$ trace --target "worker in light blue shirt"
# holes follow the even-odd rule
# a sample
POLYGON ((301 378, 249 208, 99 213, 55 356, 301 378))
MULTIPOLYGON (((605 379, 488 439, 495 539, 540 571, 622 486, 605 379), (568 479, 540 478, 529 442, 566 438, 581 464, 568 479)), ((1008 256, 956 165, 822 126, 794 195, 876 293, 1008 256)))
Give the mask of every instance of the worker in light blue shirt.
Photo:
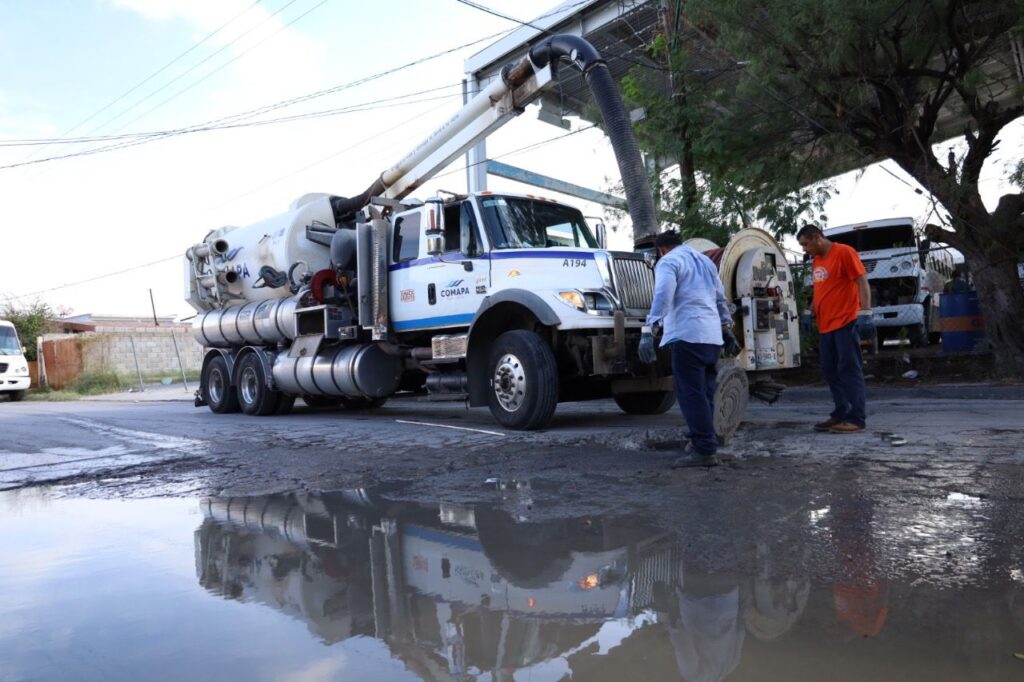
POLYGON ((674 467, 713 466, 718 463, 716 453, 718 445, 713 422, 715 392, 718 360, 723 350, 730 356, 738 354, 740 348, 732 329, 732 318, 717 268, 708 257, 681 243, 678 233, 669 230, 658 235, 654 242, 660 258, 655 268, 655 291, 650 312, 642 331, 638 355, 644 363, 654 363, 657 356, 654 345, 653 326, 660 325, 663 329, 661 346, 671 349, 673 374, 678 403, 688 427, 687 441, 683 448, 683 455, 673 463, 674 467))

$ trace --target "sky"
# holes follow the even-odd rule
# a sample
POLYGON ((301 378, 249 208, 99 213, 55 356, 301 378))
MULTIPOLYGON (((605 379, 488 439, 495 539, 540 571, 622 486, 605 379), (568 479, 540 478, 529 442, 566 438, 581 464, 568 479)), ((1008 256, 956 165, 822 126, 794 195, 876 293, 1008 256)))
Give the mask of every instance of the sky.
MULTIPOLYGON (((0 2, 0 226, 0 304, 44 302, 63 314, 150 315, 150 289, 157 314, 186 318, 194 312, 184 300, 183 251, 217 227, 252 223, 285 211, 294 199, 309 192, 355 195, 460 107, 464 60, 518 25, 453 0, 390 0, 386 3, 326 0, 46 0, 42 2, 0 2), (298 115, 301 119, 168 136, 99 153, 82 152, 127 143, 124 138, 83 143, 72 138, 173 131, 223 119, 243 124, 298 115), (361 80, 475 40, 473 45, 366 82, 361 80), (238 115, 329 89, 331 93, 249 117, 238 115), (26 140, 63 142, 24 146, 26 140)), ((599 131, 590 130, 558 140, 566 131, 540 122, 530 109, 487 139, 489 157, 605 192, 619 179, 610 146, 599 131), (553 139, 521 153, 517 149, 553 139)), ((928 198, 914 193, 914 186, 876 167, 837 179, 839 194, 827 207, 830 225, 898 215, 923 216, 931 209, 928 198)), ((1001 157, 988 164, 981 188, 990 203, 1005 191, 1005 159, 1021 156, 1020 121, 1005 139, 1001 157)), ((486 5, 527 22, 551 10, 558 0, 492 0, 486 5)), ((416 193, 422 199, 439 189, 465 191, 465 174, 460 160, 416 193)), ((535 191, 510 181, 491 177, 491 190, 535 191)), ((611 234, 613 248, 631 248, 628 229, 611 234)), ((601 215, 600 207, 566 198, 589 215, 601 215)))

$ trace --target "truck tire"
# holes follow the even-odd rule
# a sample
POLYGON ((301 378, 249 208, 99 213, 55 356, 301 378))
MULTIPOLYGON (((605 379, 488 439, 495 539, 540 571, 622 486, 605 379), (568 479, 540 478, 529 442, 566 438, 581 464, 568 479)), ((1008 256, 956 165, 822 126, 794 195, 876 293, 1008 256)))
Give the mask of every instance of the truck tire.
POLYGON ((8 397, 11 402, 16 402, 20 401, 24 398, 26 391, 24 390, 13 391, 7 392, 8 397))
POLYGON ((915 324, 907 327, 908 337, 912 347, 919 348, 929 345, 929 337, 924 324, 915 324))
POLYGON ((237 399, 243 413, 255 416, 265 416, 273 414, 277 411, 281 395, 280 391, 273 391, 267 385, 265 372, 260 358, 251 352, 240 361, 238 374, 237 399))
POLYGON ((636 415, 652 415, 661 414, 669 410, 676 403, 676 394, 671 391, 650 391, 648 392, 626 393, 614 395, 613 398, 618 406, 627 414, 636 415))
POLYGON ((512 430, 529 430, 541 428, 549 422, 555 410, 558 396, 558 378, 556 361, 550 346, 535 332, 524 330, 511 330, 499 336, 492 349, 489 362, 489 382, 488 403, 492 415, 499 424, 512 430))
POLYGON ((216 356, 206 365, 201 376, 200 391, 202 399, 212 412, 220 414, 227 413, 234 413, 240 410, 236 392, 232 388, 226 362, 222 356, 216 356))

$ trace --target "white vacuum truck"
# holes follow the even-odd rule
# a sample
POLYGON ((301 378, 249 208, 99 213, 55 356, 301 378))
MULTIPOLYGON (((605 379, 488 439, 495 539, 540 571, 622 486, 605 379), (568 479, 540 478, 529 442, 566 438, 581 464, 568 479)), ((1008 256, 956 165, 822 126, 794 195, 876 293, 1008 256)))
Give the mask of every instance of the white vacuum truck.
MULTIPOLYGON (((363 192, 352 198, 312 194, 297 199, 286 213, 253 225, 215 229, 186 253, 187 300, 199 313, 192 324, 195 338, 207 349, 197 401, 217 413, 280 414, 289 411, 297 396, 313 406, 375 407, 397 392, 419 393, 429 400, 466 400, 470 406, 488 406, 498 423, 510 429, 536 429, 548 424, 557 402, 611 397, 629 414, 651 414, 666 411, 674 402, 668 357, 649 367, 636 360, 636 343, 653 294, 653 275, 644 253, 605 251, 604 234, 593 235, 579 210, 539 196, 484 192, 472 195, 441 193, 425 201, 405 200, 409 194, 464 151, 517 114, 551 82, 559 59, 565 57, 584 72, 603 117, 621 171, 638 246, 649 242, 658 231, 652 196, 629 120, 607 66, 589 43, 573 35, 548 37, 363 192)), ((754 250, 772 256, 744 256, 735 264, 745 272, 734 279, 766 281, 760 289, 744 284, 730 294, 741 304, 737 315, 755 326, 743 337, 751 350, 735 363, 742 369, 764 369, 770 355, 776 368, 799 363, 791 280, 779 247, 766 235, 754 250)), ((743 404, 727 400, 726 437, 739 422, 746 399, 744 378, 743 404)))

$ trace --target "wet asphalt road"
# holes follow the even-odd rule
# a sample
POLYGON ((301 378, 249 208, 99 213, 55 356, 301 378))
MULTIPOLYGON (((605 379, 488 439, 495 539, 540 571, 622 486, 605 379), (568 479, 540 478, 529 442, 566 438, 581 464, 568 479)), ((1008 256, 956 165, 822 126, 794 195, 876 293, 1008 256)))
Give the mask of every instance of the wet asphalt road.
MULTIPOLYGON (((677 411, 651 418, 622 415, 611 401, 560 405, 550 429, 531 434, 496 429, 486 410, 467 410, 458 405, 395 401, 372 413, 298 409, 290 416, 261 418, 213 414, 180 399, 134 401, 134 395, 68 403, 0 403, 0 487, 14 527, 20 514, 55 513, 34 496, 109 505, 125 498, 124 515, 154 497, 205 499, 203 508, 225 510, 195 531, 196 572, 206 589, 233 599, 274 604, 279 594, 248 575, 260 565, 272 566, 274 578, 294 564, 307 584, 309 566, 353 580, 364 568, 339 571, 355 550, 327 554, 297 543, 294 533, 274 530, 268 509, 298 506, 332 521, 319 527, 356 533, 426 528, 425 535, 403 539, 410 582, 461 547, 483 542, 484 568, 533 586, 523 575, 560 566, 581 531, 595 561, 621 555, 630 567, 615 594, 629 594, 637 613, 617 625, 638 633, 613 656, 575 661, 581 679, 627 679, 636 670, 629 647, 640 646, 651 680, 687 677, 695 660, 712 671, 695 679, 1018 679, 1024 668, 1024 608, 1024 398, 1019 387, 957 387, 871 391, 868 432, 850 435, 818 434, 809 429, 827 410, 824 390, 793 390, 774 406, 752 404, 742 428, 723 451, 723 465, 711 470, 673 470, 668 467, 683 429, 677 411), (205 566, 221 566, 230 559, 247 594, 235 595, 233 584, 213 584, 205 566), (440 534, 458 543, 427 551, 420 541, 440 534), (250 552, 266 543, 266 561, 252 563, 250 552), (729 638, 702 637, 720 626, 729 638), (363 514, 382 514, 386 520, 359 521, 363 514), (699 613, 704 624, 688 630, 699 613), (238 546, 239 557, 221 555, 238 546)), ((439 623, 459 620, 467 596, 431 596, 439 623)), ((325 609, 303 615, 314 632, 325 609)), ((550 633, 540 640, 552 647, 564 635, 550 633)), ((411 593, 430 594, 432 587, 409 585, 411 593)), ((129 536, 124 551, 130 555, 137 541, 129 536)), ((558 627, 577 627, 579 614, 558 627)), ((506 647, 500 636, 486 646, 506 647)))
POLYGON ((723 451, 724 466, 708 471, 672 471, 668 467, 684 429, 677 410, 654 417, 624 416, 610 400, 560 405, 549 429, 529 433, 505 431, 495 426, 485 408, 468 410, 460 405, 395 399, 376 411, 313 410, 300 404, 292 415, 260 418, 214 414, 166 391, 174 399, 133 402, 134 396, 112 396, 100 401, 0 403, 0 489, 58 484, 71 494, 98 497, 237 495, 324 490, 398 484, 410 495, 469 500, 489 493, 488 479, 533 481, 537 489, 551 488, 539 506, 557 512, 589 507, 598 512, 621 508, 626 512, 677 506, 673 500, 696 484, 720 484, 735 495, 756 494, 761 485, 787 493, 816 482, 827 487, 850 476, 874 478, 873 491, 915 496, 934 489, 1000 495, 1024 490, 1017 472, 1024 460, 1024 401, 1018 388, 955 387, 902 390, 874 389, 869 405, 869 430, 852 435, 816 434, 809 427, 825 415, 823 390, 793 390, 774 406, 752 403, 742 428, 723 451))

